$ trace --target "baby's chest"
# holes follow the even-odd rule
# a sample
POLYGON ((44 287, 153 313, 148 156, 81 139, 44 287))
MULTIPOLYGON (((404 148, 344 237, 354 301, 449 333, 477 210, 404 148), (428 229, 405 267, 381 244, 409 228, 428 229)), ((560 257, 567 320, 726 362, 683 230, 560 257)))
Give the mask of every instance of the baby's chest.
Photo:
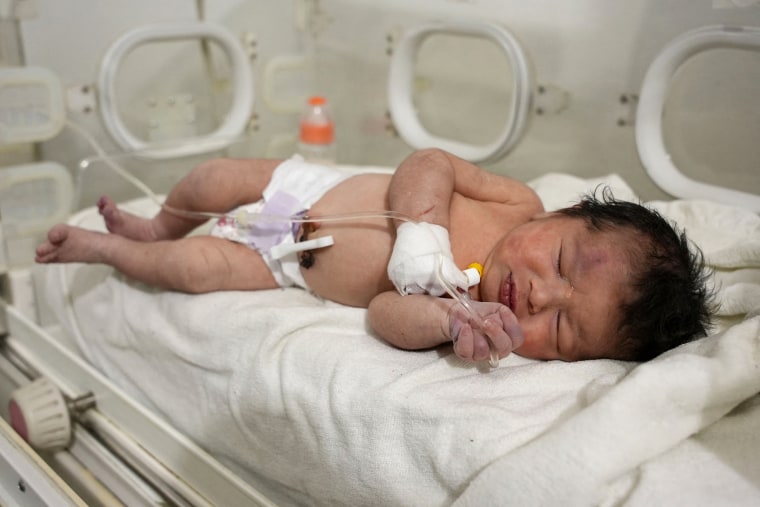
POLYGON ((488 205, 484 203, 477 203, 474 205, 457 207, 452 205, 449 230, 453 253, 457 264, 468 264, 472 262, 483 263, 498 241, 509 231, 524 220, 519 213, 515 214, 507 205, 488 205))

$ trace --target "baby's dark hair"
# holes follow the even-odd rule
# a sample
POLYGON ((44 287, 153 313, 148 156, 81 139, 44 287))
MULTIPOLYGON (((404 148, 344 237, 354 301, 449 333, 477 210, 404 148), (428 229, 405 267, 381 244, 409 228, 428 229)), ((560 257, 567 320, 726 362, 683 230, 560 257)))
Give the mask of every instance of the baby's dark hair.
POLYGON ((703 254, 697 247, 689 242, 684 232, 680 231, 657 212, 638 203, 616 199, 608 187, 604 187, 599 198, 598 190, 586 196, 575 206, 559 210, 559 214, 584 220, 591 231, 611 231, 627 228, 639 237, 630 242, 632 250, 628 254, 632 269, 632 296, 621 304, 622 318, 617 330, 618 338, 615 348, 609 352, 611 358, 638 361, 646 361, 674 347, 706 335, 713 307, 713 293, 706 287, 709 274, 705 269, 703 254))

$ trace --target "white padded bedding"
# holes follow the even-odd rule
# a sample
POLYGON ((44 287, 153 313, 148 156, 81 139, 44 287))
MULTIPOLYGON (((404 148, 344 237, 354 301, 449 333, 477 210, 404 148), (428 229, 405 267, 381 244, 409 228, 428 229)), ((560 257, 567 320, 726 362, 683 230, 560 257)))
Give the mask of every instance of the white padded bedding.
MULTIPOLYGON (((709 337, 681 347, 643 365, 607 360, 574 363, 538 362, 510 355, 493 372, 459 361, 448 347, 422 352, 398 351, 372 335, 365 322, 365 311, 322 301, 299 289, 217 293, 195 296, 159 291, 130 280, 102 266, 66 265, 46 268, 48 301, 85 356, 122 388, 162 416, 275 501, 284 505, 557 505, 590 504, 648 506, 653 504, 712 505, 750 504, 760 499, 760 300, 760 217, 748 212, 707 202, 678 201, 652 204, 685 227, 718 271, 722 309, 717 328, 709 337)), ((549 208, 568 205, 601 182, 550 174, 532 183, 549 208)), ((102 228, 96 210, 90 208, 73 217, 71 223, 102 228)), ((633 197, 624 182, 614 175, 606 179, 621 197, 633 197)), ((152 212, 154 205, 146 200, 129 203, 133 209, 152 212)))

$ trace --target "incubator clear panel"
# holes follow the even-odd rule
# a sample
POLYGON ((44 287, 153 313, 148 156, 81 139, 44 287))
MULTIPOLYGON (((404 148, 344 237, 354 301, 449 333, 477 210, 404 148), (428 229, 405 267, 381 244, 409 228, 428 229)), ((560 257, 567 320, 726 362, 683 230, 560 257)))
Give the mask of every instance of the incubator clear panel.
POLYGON ((494 42, 484 38, 449 34, 433 34, 424 39, 417 55, 414 99, 421 122, 429 132, 440 137, 454 139, 473 145, 484 145, 495 141, 502 130, 509 113, 512 96, 512 70, 501 49, 494 42))
POLYGON ((663 117, 664 141, 676 166, 686 174, 694 179, 739 190, 760 194, 760 145, 757 141, 760 122, 760 89, 757 85, 760 80, 760 61, 757 51, 729 49, 716 49, 699 53, 683 64, 672 79, 665 105, 663 117))
POLYGON ((219 127, 223 116, 231 107, 231 89, 229 63, 217 44, 212 41, 189 40, 174 42, 147 43, 138 46, 124 58, 118 73, 116 96, 117 106, 127 128, 137 137, 146 142, 163 142, 174 139, 185 139, 209 134, 219 127), (172 62, 161 72, 155 71, 162 78, 145 84, 146 62, 172 62))

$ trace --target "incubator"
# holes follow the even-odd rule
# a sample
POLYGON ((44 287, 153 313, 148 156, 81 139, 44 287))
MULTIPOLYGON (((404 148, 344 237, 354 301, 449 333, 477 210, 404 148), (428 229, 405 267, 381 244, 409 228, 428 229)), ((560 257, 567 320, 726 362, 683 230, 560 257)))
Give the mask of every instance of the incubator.
MULTIPOLYGON (((4 505, 179 505, 183 506, 497 504, 508 498, 520 504, 600 503, 638 507, 652 502, 703 505, 753 503, 760 488, 758 376, 760 194, 758 136, 760 5, 757 1, 586 2, 309 0, 135 1, 119 6, 92 0, 12 0, 0 4, 0 408, 0 502, 4 505), (99 266, 71 265, 40 269, 31 262, 33 248, 57 221, 98 229, 103 220, 90 205, 104 193, 138 213, 156 213, 167 190, 196 164, 213 157, 287 158, 297 151, 301 110, 309 95, 329 96, 334 125, 336 164, 352 171, 391 171, 412 149, 436 146, 532 185, 548 209, 558 209, 602 183, 626 199, 645 201, 688 230, 714 270, 721 309, 710 335, 642 366, 620 361, 536 362, 512 354, 500 362, 493 349, 489 364, 463 364, 447 349, 403 354, 370 336, 362 311, 318 300, 301 290, 188 296, 149 289, 99 266)), ((408 221, 404 216, 369 210, 364 214, 311 218, 235 213, 227 217, 246 227, 269 220, 305 222, 367 218, 408 221)), ((463 287, 452 283, 436 257, 436 280, 476 326, 486 328, 463 287)), ((468 285, 479 282, 478 266, 468 268, 468 285)), ((319 238, 300 247, 323 248, 332 240, 319 238)))

